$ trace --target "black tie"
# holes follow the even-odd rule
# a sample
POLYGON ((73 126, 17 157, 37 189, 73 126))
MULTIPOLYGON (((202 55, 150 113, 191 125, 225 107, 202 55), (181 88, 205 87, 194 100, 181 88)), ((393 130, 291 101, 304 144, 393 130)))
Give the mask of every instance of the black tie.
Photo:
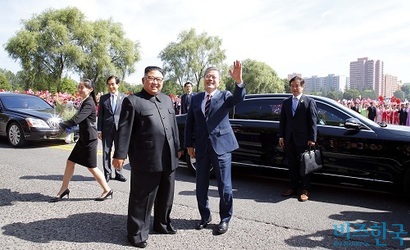
POLYGON ((210 96, 208 93, 207 98, 205 105, 205 116, 207 117, 209 113, 210 104, 211 100, 211 94, 210 96))

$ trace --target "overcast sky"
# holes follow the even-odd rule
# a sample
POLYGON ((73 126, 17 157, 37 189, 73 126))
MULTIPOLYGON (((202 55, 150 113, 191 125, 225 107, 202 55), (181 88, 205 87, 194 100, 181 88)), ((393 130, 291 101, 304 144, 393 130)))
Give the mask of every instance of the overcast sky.
POLYGON ((395 75, 404 82, 410 82, 410 0, 302 0, 290 1, 268 0, 135 0, 68 0, 1 0, 2 13, 0 19, 1 30, 0 35, 0 67, 16 72, 20 69, 20 63, 12 60, 4 49, 4 44, 22 28, 21 21, 29 19, 50 8, 57 9, 68 7, 77 7, 83 12, 88 20, 109 19, 122 24, 127 38, 141 43, 142 60, 136 64, 137 72, 125 79, 128 83, 139 83, 145 66, 150 65, 163 66, 158 57, 159 53, 171 42, 177 41, 178 33, 195 27, 197 34, 204 32, 222 39, 222 47, 227 53, 227 63, 231 63, 236 59, 243 60, 248 58, 266 63, 274 69, 281 78, 286 78, 289 73, 300 73, 303 77, 324 76, 332 74, 349 76, 349 63, 360 57, 384 61, 384 73, 395 75))

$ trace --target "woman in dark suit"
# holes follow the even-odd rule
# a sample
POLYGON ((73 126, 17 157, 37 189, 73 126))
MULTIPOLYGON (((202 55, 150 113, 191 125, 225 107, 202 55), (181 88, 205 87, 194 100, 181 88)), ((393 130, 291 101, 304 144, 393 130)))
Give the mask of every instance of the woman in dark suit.
POLYGON ((87 167, 99 184, 101 185, 103 192, 100 197, 96 198, 97 201, 102 201, 113 196, 113 192, 108 185, 102 172, 97 167, 97 154, 98 138, 96 124, 96 103, 95 94, 93 90, 93 83, 87 79, 80 82, 78 86, 78 92, 83 101, 76 115, 72 118, 60 124, 61 128, 65 129, 79 124, 79 130, 80 136, 67 161, 62 185, 56 197, 55 197, 50 201, 55 202, 59 201, 66 196, 69 198, 70 190, 68 189, 69 183, 74 173, 75 165, 76 163, 81 165, 87 167))

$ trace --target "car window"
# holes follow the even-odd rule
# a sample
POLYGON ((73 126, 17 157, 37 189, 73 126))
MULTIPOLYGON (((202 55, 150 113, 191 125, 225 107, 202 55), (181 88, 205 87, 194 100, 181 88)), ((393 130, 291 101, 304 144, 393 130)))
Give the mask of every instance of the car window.
POLYGON ((349 118, 349 116, 338 110, 330 106, 320 102, 316 102, 317 105, 318 119, 317 123, 322 125, 337 126, 344 126, 344 124, 345 120, 349 118))
POLYGON ((31 109, 42 110, 51 108, 53 108, 40 98, 32 96, 23 96, 19 97, 11 96, 4 96, 3 98, 2 96, 2 101, 5 108, 10 109, 31 109))
POLYGON ((235 119, 249 119, 279 121, 280 113, 282 104, 282 100, 276 99, 267 99, 261 100, 255 99, 252 99, 241 102, 235 108, 235 119))

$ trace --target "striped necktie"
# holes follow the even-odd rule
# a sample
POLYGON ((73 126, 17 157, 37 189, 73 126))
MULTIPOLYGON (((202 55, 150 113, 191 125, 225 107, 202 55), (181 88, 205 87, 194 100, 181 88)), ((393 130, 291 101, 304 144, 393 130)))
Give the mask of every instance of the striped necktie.
POLYGON ((209 113, 211 99, 211 95, 209 94, 208 93, 207 98, 205 105, 205 116, 207 117, 209 113))

